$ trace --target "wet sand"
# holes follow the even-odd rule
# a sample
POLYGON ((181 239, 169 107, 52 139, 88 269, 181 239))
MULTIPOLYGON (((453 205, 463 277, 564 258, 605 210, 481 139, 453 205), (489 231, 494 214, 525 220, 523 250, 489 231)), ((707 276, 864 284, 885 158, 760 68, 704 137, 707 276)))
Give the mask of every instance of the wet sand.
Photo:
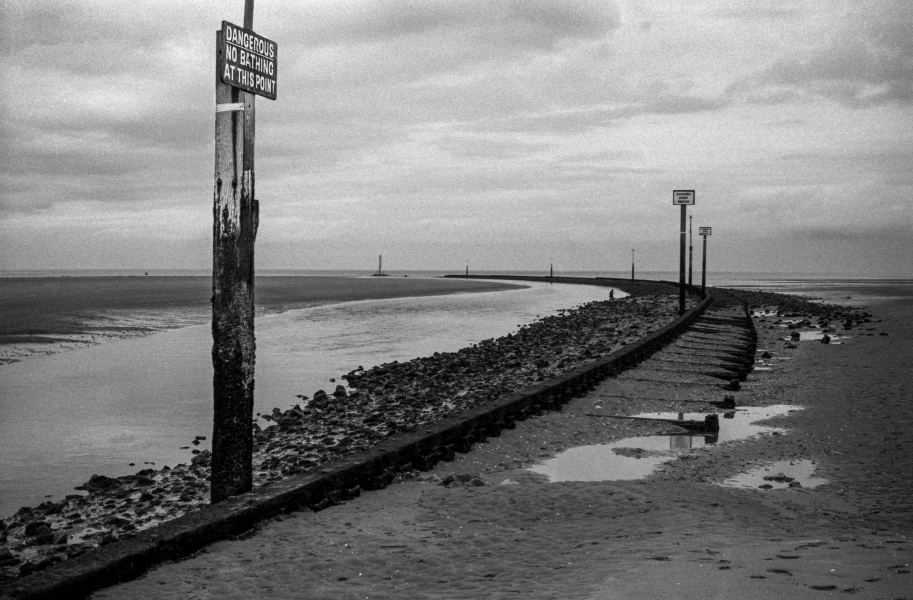
MULTIPOLYGON (((869 305, 874 322, 854 326, 843 345, 785 341, 782 327, 758 320, 759 350, 771 352, 769 371, 755 371, 735 395, 740 406, 791 404, 805 409, 770 422, 787 432, 688 451, 644 481, 553 482, 524 468, 565 448, 649 433, 655 425, 589 417, 597 405, 605 413, 671 409, 675 403, 627 399, 632 383, 612 378, 556 413, 529 420, 431 472, 317 513, 300 512, 269 522, 242 539, 217 543, 187 560, 162 566, 137 580, 97 592, 95 598, 499 598, 810 598, 852 595, 862 598, 911 598, 913 475, 909 450, 913 417, 913 309, 908 300, 869 305), (744 489, 717 485, 736 474, 777 460, 812 460, 827 483, 814 488, 744 489), (449 473, 471 475, 463 485, 440 486, 449 473)), ((662 392, 661 385, 647 383, 646 391, 662 392)), ((718 400, 723 393, 707 389, 718 400)))

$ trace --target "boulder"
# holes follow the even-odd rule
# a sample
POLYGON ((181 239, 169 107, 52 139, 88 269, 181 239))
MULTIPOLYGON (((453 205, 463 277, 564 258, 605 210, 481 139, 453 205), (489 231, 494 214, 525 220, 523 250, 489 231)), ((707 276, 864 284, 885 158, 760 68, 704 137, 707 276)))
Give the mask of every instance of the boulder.
POLYGON ((50 523, 43 521, 31 521, 26 524, 24 528, 24 534, 28 537, 32 537, 38 535, 38 531, 43 527, 50 530, 50 523))
POLYGON ((38 529, 34 531, 33 538, 34 542, 39 545, 44 544, 48 544, 52 542, 54 538, 54 534, 48 525, 42 524, 38 529))

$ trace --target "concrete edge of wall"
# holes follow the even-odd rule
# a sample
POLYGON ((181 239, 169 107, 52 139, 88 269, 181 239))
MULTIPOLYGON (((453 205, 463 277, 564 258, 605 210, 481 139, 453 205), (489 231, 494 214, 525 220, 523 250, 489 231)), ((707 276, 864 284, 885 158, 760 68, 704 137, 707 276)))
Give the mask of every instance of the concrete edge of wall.
MULTIPOLYGON (((0 596, 19 599, 47 599, 84 597, 99 589, 137 577, 156 564, 185 557, 212 543, 240 535, 250 530, 259 522, 277 515, 302 509, 318 510, 355 497, 363 490, 380 489, 387 486, 404 466, 424 470, 430 469, 436 462, 452 460, 455 454, 468 452, 474 443, 499 435, 504 428, 512 429, 517 421, 541 414, 546 410, 558 410, 573 397, 581 395, 605 378, 637 365, 683 332, 713 301, 707 292, 699 303, 668 325, 609 355, 549 380, 417 430, 382 442, 371 448, 324 466, 318 474, 301 475, 265 485, 250 492, 200 509, 150 529, 0 586, 0 596)), ((470 278, 545 281, 621 287, 632 280, 599 278, 595 279, 564 277, 469 276, 470 278)), ((700 289, 690 285, 689 293, 701 295, 700 289)), ((677 288, 677 283, 661 282, 677 288)))

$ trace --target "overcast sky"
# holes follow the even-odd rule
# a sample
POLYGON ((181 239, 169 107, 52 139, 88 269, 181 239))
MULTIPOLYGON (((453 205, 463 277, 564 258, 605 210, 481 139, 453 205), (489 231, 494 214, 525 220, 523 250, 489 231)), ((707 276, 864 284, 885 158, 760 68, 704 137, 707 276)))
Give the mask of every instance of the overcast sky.
MULTIPOLYGON (((389 269, 490 269, 627 270, 635 247, 639 270, 677 270, 679 208, 672 205, 672 189, 696 189, 695 252, 699 257, 698 226, 712 226, 709 262, 717 270, 827 272, 875 276, 913 276, 913 5, 909 0, 257 0, 253 29, 279 44, 278 100, 257 99, 256 193, 261 205, 257 268, 373 268, 380 253, 389 269)), ((224 19, 241 25, 244 1, 0 0, 0 87, 0 269, 77 268, 210 268, 212 231, 215 33, 224 19)))

